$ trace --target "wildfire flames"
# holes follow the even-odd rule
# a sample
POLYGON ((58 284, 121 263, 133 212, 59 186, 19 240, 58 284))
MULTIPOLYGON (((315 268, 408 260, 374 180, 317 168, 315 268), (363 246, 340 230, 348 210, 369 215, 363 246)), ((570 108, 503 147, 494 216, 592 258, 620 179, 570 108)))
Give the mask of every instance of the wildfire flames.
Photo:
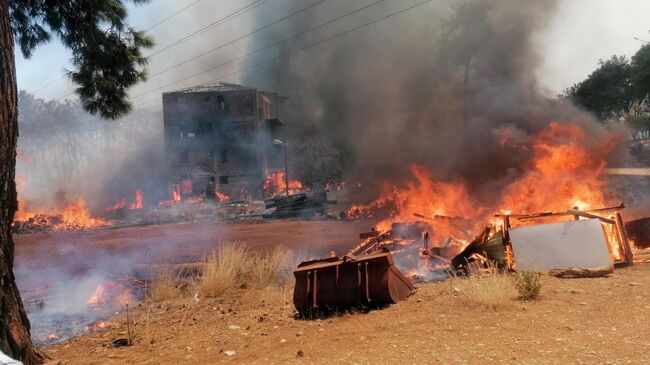
POLYGON ((218 201, 220 202, 230 200, 231 198, 226 194, 222 193, 218 191, 215 191, 215 196, 217 200, 218 201))
POLYGON ((524 175, 506 188, 502 195, 501 210, 509 210, 515 213, 525 214, 533 212, 558 211, 577 206, 582 209, 604 206, 613 202, 605 200, 603 192, 605 182, 601 176, 605 166, 605 158, 615 145, 615 138, 600 143, 591 145, 584 130, 576 125, 571 124, 567 125, 554 122, 549 127, 537 134, 532 144, 533 156, 524 175))
MULTIPOLYGON (((278 170, 267 173, 266 177, 263 184, 263 189, 266 195, 269 196, 286 193, 287 187, 287 183, 285 177, 285 171, 278 170)), ((300 181, 294 180, 289 180, 288 183, 289 194, 292 194, 304 191, 304 186, 300 181)))
POLYGON ((40 209, 32 209, 30 204, 19 199, 18 202, 18 210, 15 215, 15 221, 23 221, 38 225, 51 225, 54 231, 61 231, 79 229, 84 229, 104 226, 108 224, 106 220, 93 217, 87 207, 84 199, 78 196, 75 200, 67 204, 63 204, 58 210, 40 209))
MULTIPOLYGON (((576 124, 564 124, 552 122, 527 143, 515 143, 505 130, 499 131, 499 143, 502 149, 530 157, 516 179, 503 184, 495 204, 485 205, 474 198, 463 181, 444 182, 433 179, 431 172, 422 166, 412 165, 410 171, 412 178, 410 182, 398 186, 387 182, 382 183, 380 197, 366 205, 353 206, 345 214, 351 219, 388 216, 374 227, 376 231, 385 232, 396 223, 414 223, 425 224, 433 246, 446 246, 450 238, 465 245, 484 227, 496 225, 494 215, 498 213, 513 214, 526 214, 544 212, 564 212, 575 207, 583 210, 614 205, 613 201, 605 197, 604 190, 607 184, 601 175, 606 165, 605 159, 616 144, 615 136, 603 141, 590 140, 584 130, 576 124)), ((617 247, 612 246, 616 232, 609 227, 605 227, 613 258, 621 257, 617 247)))
POLYGON ((87 303, 91 308, 95 308, 112 305, 127 305, 132 296, 131 290, 124 288, 119 282, 108 280, 97 285, 96 289, 94 291, 90 296, 87 303))
POLYGON ((141 190, 136 190, 135 196, 135 200, 129 207, 130 210, 142 209, 144 205, 144 199, 143 194, 141 190))
MULTIPOLYGON (((144 208, 144 196, 143 191, 139 189, 135 191, 134 198, 132 203, 128 204, 128 210, 136 210, 144 208)), ((122 200, 110 207, 105 209, 106 212, 114 213, 118 211, 126 209, 127 205, 127 199, 123 198, 122 200)))

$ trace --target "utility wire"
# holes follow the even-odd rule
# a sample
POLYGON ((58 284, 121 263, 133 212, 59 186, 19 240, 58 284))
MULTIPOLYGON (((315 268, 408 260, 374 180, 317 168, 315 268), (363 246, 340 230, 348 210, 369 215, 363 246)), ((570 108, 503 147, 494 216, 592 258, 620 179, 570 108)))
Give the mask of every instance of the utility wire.
MULTIPOLYGON (((335 34, 295 50, 284 55, 280 55, 246 67, 241 68, 233 72, 222 75, 214 79, 209 80, 204 83, 214 83, 225 79, 229 77, 254 68, 285 58, 290 58, 297 53, 307 50, 340 37, 359 30, 374 24, 404 13, 434 1, 432 0, 426 0, 400 10, 388 14, 344 31, 335 34)), ((48 127, 54 126, 73 121, 88 116, 82 115, 77 117, 48 125, 48 127)), ((159 97, 135 105, 133 109, 138 108, 156 101, 160 101, 159 97)), ((156 89, 146 93, 157 91, 157 89, 156 89)), ((146 95, 144 93, 139 96, 146 95)))
MULTIPOLYGON (((162 49, 155 52, 148 56, 149 57, 174 47, 190 39, 196 35, 206 30, 211 29, 222 23, 235 18, 240 15, 270 0, 255 0, 254 2, 249 4, 226 16, 221 18, 198 31, 178 40, 162 49), (241 11, 245 9, 245 12, 241 11)), ((197 4, 203 0, 197 0, 175 12, 146 29, 145 32, 148 32, 197 4)), ((36 92, 46 88, 65 79, 65 75, 46 84, 31 92, 36 92)), ((74 90, 64 96, 56 99, 60 101, 74 94, 74 90)))
MULTIPOLYGON (((318 1, 307 6, 299 9, 280 18, 272 22, 245 34, 235 38, 205 52, 192 57, 172 66, 152 74, 147 77, 150 79, 172 70, 185 64, 230 45, 281 22, 285 21, 288 19, 306 11, 328 0, 318 0, 318 1)), ((183 42, 189 39, 189 37, 199 33, 197 31, 191 35, 180 40, 179 42, 183 42)), ((62 100, 74 94, 74 91, 58 99, 62 100)), ((172 44, 164 48, 158 52, 168 49, 178 43, 172 43, 172 44)), ((252 5, 263 1, 269 1, 267 0, 258 0, 248 5, 252 5)), ((158 54, 156 51, 147 57, 149 57, 158 54)), ((225 19, 233 14, 222 18, 225 19)), ((241 12, 234 17, 241 15, 241 12)), ((212 24, 218 23, 218 21, 212 24)), ((227 20, 233 19, 231 18, 227 20)))
POLYGON ((347 13, 325 22, 313 27, 309 28, 291 36, 253 51, 241 56, 224 62, 183 78, 164 85, 160 87, 138 94, 131 98, 134 99, 149 93, 168 87, 195 77, 200 75, 220 68, 229 64, 237 62, 286 42, 300 37, 311 32, 324 27, 345 18, 361 12, 378 4, 387 1, 385 0, 378 0, 351 12, 347 13))
POLYGON ((156 23, 144 31, 148 32, 162 24, 179 14, 183 12, 202 1, 203 0, 197 0, 192 3, 171 14, 165 18, 156 23))
POLYGON ((270 0, 255 0, 255 1, 237 10, 236 11, 221 18, 194 32, 187 35, 180 39, 175 41, 160 49, 153 52, 146 57, 151 58, 155 56, 179 45, 193 38, 198 35, 207 31, 219 25, 235 18, 242 15, 255 8, 265 3, 270 0))
POLYGON ((62 76, 59 78, 49 82, 38 88, 30 92, 33 93, 34 93, 44 89, 48 87, 65 79, 65 76, 62 76))
POLYGON ((318 0, 318 1, 300 9, 282 17, 270 23, 263 26, 220 45, 207 51, 197 55, 189 58, 181 62, 167 68, 159 71, 150 75, 150 78, 152 78, 188 63, 199 58, 223 48, 236 42, 277 24, 306 11, 326 1, 327 0, 318 0))

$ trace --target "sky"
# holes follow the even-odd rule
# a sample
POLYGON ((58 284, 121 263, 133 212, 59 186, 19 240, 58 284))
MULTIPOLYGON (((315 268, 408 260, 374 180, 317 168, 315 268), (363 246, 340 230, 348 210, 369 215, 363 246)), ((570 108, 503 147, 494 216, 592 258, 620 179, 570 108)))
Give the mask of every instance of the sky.
MULTIPOLYGON (((582 80, 597 67, 598 61, 616 54, 631 57, 642 44, 634 37, 650 41, 650 0, 562 0, 555 16, 549 19, 546 29, 537 36, 536 42, 543 57, 537 71, 540 86, 553 95, 582 80)), ((240 16, 235 21, 225 22, 176 47, 152 57, 149 67, 152 76, 148 83, 136 87, 132 92, 135 106, 159 105, 161 92, 201 83, 215 75, 227 75, 235 65, 226 65, 221 73, 209 73, 188 79, 180 83, 169 85, 173 82, 205 68, 205 64, 220 64, 247 52, 249 37, 200 58, 194 62, 186 64, 160 75, 154 75, 157 71, 164 70, 197 53, 208 45, 219 45, 259 27, 251 11, 240 16)), ((249 4, 255 4, 257 0, 154 0, 148 5, 136 7, 130 6, 130 24, 136 28, 147 29, 168 16, 191 4, 186 10, 149 31, 157 43, 155 51, 249 4)), ((65 69, 72 69, 69 63, 70 53, 56 40, 38 48, 28 61, 18 51, 16 55, 18 87, 46 99, 70 99, 73 86, 64 76, 65 69)), ((288 13, 298 10, 317 0, 304 1, 282 2, 288 13)), ((274 0, 260 0, 260 8, 277 5, 274 0)), ((239 77, 235 74, 222 80, 236 83, 239 77)), ((370 0, 354 0, 368 4, 370 0)), ((423 16, 427 16, 426 11, 422 11, 423 16)))

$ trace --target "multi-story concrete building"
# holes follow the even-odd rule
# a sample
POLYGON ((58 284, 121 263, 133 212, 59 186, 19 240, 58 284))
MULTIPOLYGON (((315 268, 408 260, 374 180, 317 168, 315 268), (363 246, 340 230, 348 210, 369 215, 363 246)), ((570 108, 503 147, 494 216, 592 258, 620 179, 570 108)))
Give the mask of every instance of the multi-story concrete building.
POLYGON ((284 168, 283 150, 273 143, 280 137, 279 130, 283 125, 281 118, 285 99, 277 94, 233 84, 220 83, 215 85, 205 85, 163 93, 164 127, 167 159, 169 168, 170 186, 176 198, 195 196, 214 197, 216 192, 235 198, 244 195, 260 198, 264 195, 263 184, 270 171, 284 168))

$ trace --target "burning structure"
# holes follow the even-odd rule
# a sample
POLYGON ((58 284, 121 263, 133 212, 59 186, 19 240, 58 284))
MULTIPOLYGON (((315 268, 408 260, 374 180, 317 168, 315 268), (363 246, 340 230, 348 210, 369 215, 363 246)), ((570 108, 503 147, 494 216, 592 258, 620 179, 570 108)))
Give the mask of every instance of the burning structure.
POLYGON ((205 85, 163 93, 164 129, 167 159, 170 171, 169 177, 172 195, 175 201, 198 196, 220 200, 230 197, 249 197, 260 198, 264 196, 269 177, 284 174, 284 164, 282 150, 273 142, 278 138, 283 123, 280 118, 285 100, 279 94, 233 84, 220 83, 215 85, 205 85))

